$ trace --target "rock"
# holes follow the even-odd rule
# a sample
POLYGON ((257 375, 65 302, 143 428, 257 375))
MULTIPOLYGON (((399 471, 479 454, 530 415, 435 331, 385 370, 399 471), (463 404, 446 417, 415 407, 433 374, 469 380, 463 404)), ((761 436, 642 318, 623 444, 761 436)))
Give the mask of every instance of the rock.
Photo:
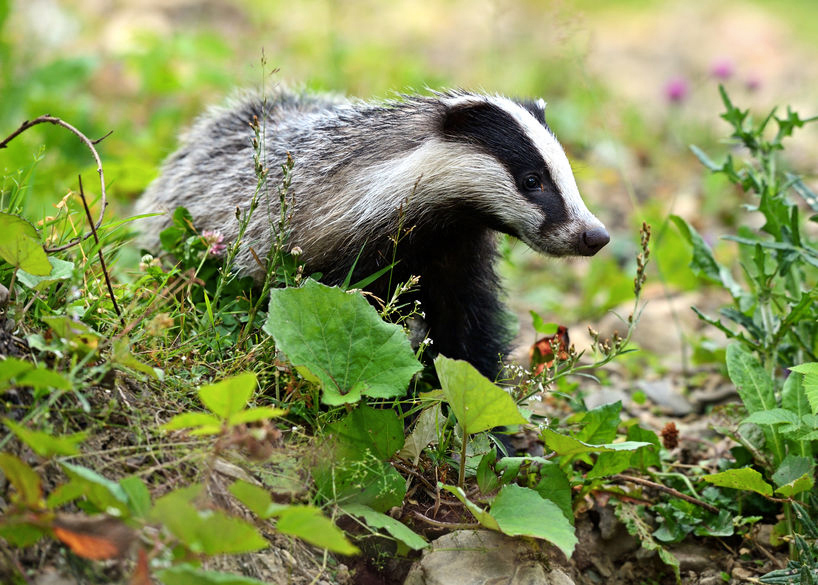
POLYGON ((637 388, 643 392, 655 404, 665 411, 672 415, 682 417, 687 415, 693 412, 693 406, 679 392, 668 378, 664 378, 659 380, 649 381, 645 380, 637 382, 637 388))
POLYGON ((574 585, 572 579, 559 568, 550 568, 540 560, 543 556, 537 543, 509 537, 497 532, 478 530, 474 531, 458 531, 447 534, 434 541, 431 547, 424 552, 422 558, 413 565, 405 581, 405 585, 489 585, 500 583, 511 585, 574 585))

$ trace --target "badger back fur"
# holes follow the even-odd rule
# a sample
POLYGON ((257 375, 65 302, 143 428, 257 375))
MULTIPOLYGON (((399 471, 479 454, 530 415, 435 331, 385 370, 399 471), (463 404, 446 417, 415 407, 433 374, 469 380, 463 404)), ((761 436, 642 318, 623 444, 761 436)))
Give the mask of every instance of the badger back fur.
MULTIPOLYGON (((394 271, 369 287, 379 298, 389 298, 388 286, 420 275, 420 290, 416 291, 435 350, 449 357, 468 360, 490 378, 498 372, 508 341, 495 266, 497 231, 516 236, 536 251, 555 256, 594 254, 610 240, 603 226, 587 209, 580 196, 566 155, 544 120, 545 102, 527 102, 457 91, 372 103, 277 89, 263 98, 249 95, 207 113, 185 134, 181 148, 167 159, 160 175, 137 203, 138 213, 167 212, 184 205, 191 213, 198 230, 219 230, 229 241, 237 236, 236 208, 247 209, 256 189, 252 122, 256 117, 263 126, 265 164, 269 170, 268 191, 250 222, 236 263, 242 273, 261 279, 265 273, 250 251, 250 247, 263 259, 274 239, 280 205, 274 187, 281 179, 281 166, 290 153, 294 161, 288 197, 292 197, 289 245, 300 247, 308 273, 322 272, 325 283, 340 284, 355 265, 353 279, 367 277, 393 261, 393 241, 401 226, 412 229, 397 245, 394 271)), ((145 220, 143 243, 155 250, 159 232, 170 223, 169 214, 145 220)))

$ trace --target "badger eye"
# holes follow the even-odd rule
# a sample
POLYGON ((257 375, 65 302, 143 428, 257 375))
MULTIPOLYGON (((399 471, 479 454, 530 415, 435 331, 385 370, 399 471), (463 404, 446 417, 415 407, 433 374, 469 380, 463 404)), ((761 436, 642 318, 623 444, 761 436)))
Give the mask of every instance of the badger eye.
POLYGON ((531 174, 526 176, 523 180, 523 185, 526 189, 530 190, 534 190, 541 189, 541 182, 539 177, 535 174, 531 174))

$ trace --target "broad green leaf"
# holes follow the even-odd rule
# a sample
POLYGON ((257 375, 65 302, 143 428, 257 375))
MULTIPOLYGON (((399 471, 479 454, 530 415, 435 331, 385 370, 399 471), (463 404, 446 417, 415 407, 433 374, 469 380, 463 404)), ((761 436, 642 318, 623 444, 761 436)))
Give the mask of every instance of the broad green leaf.
POLYGON ((469 500, 462 488, 450 485, 445 485, 438 483, 439 487, 451 493, 460 500, 474 517, 480 525, 492 530, 500 531, 499 525, 489 512, 485 511, 469 500))
POLYGON ((135 371, 144 373, 155 380, 159 378, 154 368, 136 358, 131 351, 129 342, 125 337, 114 341, 113 346, 113 350, 111 358, 113 363, 130 369, 135 371))
POLYGON ((201 387, 198 392, 199 397, 203 404, 213 413, 223 419, 228 419, 245 408, 257 386, 257 380, 254 372, 246 372, 226 379, 219 382, 201 387))
POLYGON ((169 421, 161 426, 160 428, 167 431, 189 428, 194 429, 191 434, 198 435, 217 434, 223 431, 223 420, 213 415, 205 413, 187 412, 175 416, 169 421))
POLYGON ((772 486, 764 480, 762 475, 757 471, 746 466, 745 468, 733 469, 718 473, 703 476, 704 480, 717 486, 756 492, 764 496, 771 496, 773 491, 772 486))
POLYGON ((385 512, 395 506, 401 505, 406 492, 406 481, 389 462, 380 461, 369 449, 362 453, 358 453, 353 449, 346 449, 339 445, 335 453, 319 459, 312 471, 318 496, 345 505, 356 503, 366 505, 378 511, 385 512))
POLYGON ((81 488, 81 494, 101 512, 110 513, 112 509, 120 513, 127 513, 128 496, 119 484, 106 478, 98 473, 88 468, 64 462, 61 465, 71 480, 73 484, 81 488))
POLYGON ((601 444, 610 442, 614 440, 616 436, 616 432, 620 422, 620 415, 623 404, 619 401, 600 406, 570 418, 574 421, 579 422, 582 426, 581 430, 575 435, 577 439, 584 442, 594 444, 601 444))
POLYGON ((555 503, 544 499, 534 490, 513 484, 504 486, 492 502, 491 513, 499 526, 500 531, 511 536, 528 536, 546 540, 557 546, 569 559, 577 543, 577 539, 572 525, 555 503))
POLYGON ((651 443, 642 441, 628 441, 595 445, 596 444, 589 444, 569 436, 560 434, 551 429, 545 428, 541 435, 541 439, 545 442, 546 447, 554 451, 563 458, 585 453, 600 453, 620 451, 632 451, 652 445, 651 443))
POLYGON ((572 505, 572 492, 569 478, 557 463, 550 461, 542 466, 539 471, 540 476, 540 480, 534 488, 535 490, 543 499, 551 501, 558 506, 568 521, 573 524, 574 520, 572 505))
POLYGON ((775 472, 772 477, 777 487, 776 492, 785 497, 791 497, 797 494, 812 488, 814 484, 813 474, 815 463, 812 457, 803 457, 788 455, 775 472))
POLYGON ((735 299, 743 294, 742 288, 734 279, 728 268, 718 263, 713 255, 711 248, 691 225, 679 216, 671 215, 670 220, 674 222, 682 235, 693 248, 693 256, 689 265, 695 275, 720 285, 727 289, 735 299))
POLYGON ((0 212, 0 233, 4 234, 0 240, 0 257, 14 267, 24 270, 32 275, 41 276, 47 275, 52 271, 52 267, 42 246, 39 242, 39 237, 35 227, 22 218, 5 212, 0 212))
POLYGON ((351 453, 354 457, 367 451, 371 452, 377 458, 382 461, 388 460, 403 447, 404 439, 404 433, 403 424, 394 410, 388 409, 379 410, 362 403, 341 420, 329 425, 329 430, 337 439, 340 443, 341 453, 346 454, 351 453))
POLYGON ((777 407, 774 391, 773 381, 769 374, 761 365, 756 357, 739 343, 731 343, 727 349, 727 366, 729 377, 736 386, 745 407, 750 414, 764 410, 771 410, 777 407))
POLYGON ((60 390, 70 390, 72 386, 71 382, 62 374, 53 370, 49 369, 44 365, 40 365, 27 371, 17 378, 16 382, 18 386, 30 386, 36 389, 45 389, 52 388, 60 390))
POLYGON ((75 266, 73 262, 66 261, 51 257, 46 257, 52 268, 48 275, 35 275, 23 270, 18 271, 18 280, 31 289, 38 290, 42 290, 57 282, 70 279, 73 275, 75 266))
POLYGON ((43 507, 42 494, 42 488, 40 478, 29 466, 17 457, 7 453, 0 453, 0 469, 8 482, 13 486, 16 493, 11 495, 11 501, 19 503, 23 506, 32 509, 37 509, 43 507))
POLYGON ((553 335, 557 332, 559 326, 555 323, 546 323, 539 314, 532 310, 533 311, 529 311, 532 319, 532 324, 536 332, 546 336, 553 335))
POLYGON ((415 357, 406 334, 400 326, 384 322, 372 306, 359 294, 349 294, 338 288, 329 287, 308 279, 301 288, 284 288, 271 290, 268 317, 263 330, 274 337, 276 344, 296 366, 305 366, 322 381, 322 402, 333 405, 355 402, 363 395, 381 398, 390 398, 405 395, 411 377, 423 367, 415 357))
POLYGON ((272 407, 257 407, 241 411, 231 416, 228 421, 228 425, 234 425, 251 422, 255 422, 263 420, 267 420, 280 417, 286 414, 288 410, 272 407))
POLYGON ((277 514, 278 518, 276 525, 277 532, 297 537, 311 544, 342 555, 353 555, 359 552, 358 548, 351 544, 342 530, 337 527, 332 521, 324 516, 319 508, 308 506, 290 506, 277 514))
POLYGON ((376 511, 366 506, 353 504, 342 507, 342 511, 349 515, 362 517, 368 526, 374 529, 383 529, 396 539, 402 542, 408 547, 414 550, 420 550, 428 545, 427 541, 422 537, 397 520, 385 514, 376 511))
POLYGON ((262 537, 254 526, 239 518, 233 517, 220 510, 207 509, 199 511, 192 502, 202 493, 202 486, 198 485, 173 491, 158 499, 154 504, 149 516, 155 522, 161 523, 178 539, 193 552, 210 555, 240 553, 257 551, 268 547, 268 542, 262 537))
POLYGON ((178 565, 168 568, 159 570, 155 572, 156 577, 161 581, 163 585, 264 585, 266 583, 252 578, 216 571, 206 570, 189 565, 178 565))
POLYGON ((31 430, 8 419, 3 419, 4 424, 23 442, 27 445, 36 453, 42 457, 47 458, 56 455, 75 455, 79 453, 78 445, 87 437, 88 433, 87 431, 59 437, 55 437, 48 433, 31 430))
POLYGON ((458 422, 467 433, 472 434, 502 426, 527 423, 511 396, 483 376, 470 363, 460 360, 454 360, 438 355, 434 363, 445 397, 455 415, 458 422))
POLYGON ((418 462, 423 450, 429 445, 437 441, 445 424, 445 416, 443 415, 441 406, 438 402, 432 406, 424 409, 417 418, 413 430, 406 438, 403 448, 399 451, 398 455, 403 459, 411 461, 415 464, 418 462))
POLYGON ((146 518, 150 511, 151 507, 151 496, 149 491, 143 480, 139 477, 134 475, 124 478, 119 481, 119 485, 126 495, 128 500, 128 505, 134 517, 141 518, 146 518))
POLYGON ((34 368, 35 366, 33 363, 13 357, 7 357, 0 362, 0 389, 4 389, 10 386, 12 380, 25 372, 34 368))
POLYGON ((818 415, 818 362, 812 362, 799 365, 789 368, 793 371, 803 375, 803 382, 804 392, 809 403, 813 414, 818 415))
POLYGON ((633 425, 628 428, 626 438, 630 441, 643 442, 650 443, 653 447, 646 447, 638 449, 631 454, 631 466, 644 471, 650 466, 661 467, 661 461, 660 457, 661 447, 661 443, 655 432, 649 429, 645 429, 638 425, 633 425))
POLYGON ((269 518, 286 508, 288 506, 273 502, 270 493, 264 488, 239 480, 234 483, 229 487, 229 491, 242 503, 262 520, 269 518))
POLYGON ((21 518, 16 518, 9 516, 5 516, 3 524, 0 527, 0 538, 4 539, 13 546, 19 548, 25 548, 34 544, 43 536, 47 533, 45 529, 28 522, 21 518))
POLYGON ((632 453, 625 451, 607 452, 600 453, 592 469, 586 475, 586 479, 592 479, 610 476, 621 472, 631 467, 631 463, 632 453))
POLYGON ((800 417, 792 411, 781 408, 775 408, 768 410, 763 410, 755 412, 740 422, 743 423, 750 423, 760 425, 778 425, 783 424, 796 425, 800 425, 800 417))

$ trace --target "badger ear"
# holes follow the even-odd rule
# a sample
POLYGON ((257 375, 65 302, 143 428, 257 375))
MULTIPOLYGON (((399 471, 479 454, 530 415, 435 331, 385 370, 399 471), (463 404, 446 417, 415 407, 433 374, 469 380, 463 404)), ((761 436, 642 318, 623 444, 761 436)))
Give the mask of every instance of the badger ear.
POLYGON ((446 104, 440 128, 444 137, 451 140, 455 140, 467 138, 472 138, 483 133, 480 130, 492 125, 492 121, 497 117, 498 107, 488 101, 470 99, 446 104))
POLYGON ((542 98, 535 100, 522 100, 518 102, 521 106, 531 113, 539 123, 547 128, 547 124, 545 118, 546 103, 542 98))

